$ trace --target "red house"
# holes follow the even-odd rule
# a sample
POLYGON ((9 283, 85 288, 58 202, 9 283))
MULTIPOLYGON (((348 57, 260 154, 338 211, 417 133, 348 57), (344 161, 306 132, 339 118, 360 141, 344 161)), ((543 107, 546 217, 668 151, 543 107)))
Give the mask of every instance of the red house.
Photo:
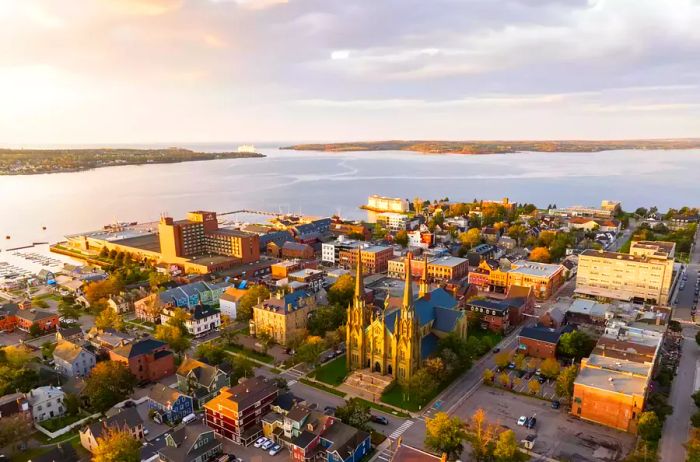
POLYGON ((167 349, 167 344, 163 342, 153 339, 146 339, 138 342, 124 345, 109 351, 110 359, 114 361, 119 361, 127 365, 134 376, 136 376, 139 382, 154 382, 164 377, 171 375, 175 373, 175 363, 173 353, 167 349))
POLYGON ((278 386, 271 380, 260 376, 249 379, 242 383, 233 387, 223 387, 218 395, 204 405, 205 415, 205 424, 214 430, 217 434, 238 444, 248 445, 256 440, 262 433, 261 419, 269 411, 278 394, 278 386))
POLYGON ((37 325, 44 331, 54 331, 59 323, 59 318, 57 314, 33 309, 27 310, 19 310, 15 315, 17 322, 17 326, 20 330, 29 331, 33 325, 37 325))

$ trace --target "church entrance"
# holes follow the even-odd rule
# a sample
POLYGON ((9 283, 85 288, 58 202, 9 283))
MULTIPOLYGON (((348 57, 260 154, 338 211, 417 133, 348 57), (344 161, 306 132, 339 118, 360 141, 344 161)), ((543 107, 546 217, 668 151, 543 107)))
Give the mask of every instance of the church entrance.
POLYGON ((374 368, 374 372, 381 372, 381 367, 379 363, 380 362, 375 362, 374 368))
POLYGON ((389 365, 387 367, 387 372, 389 375, 393 375, 393 372, 392 367, 393 366, 389 365))

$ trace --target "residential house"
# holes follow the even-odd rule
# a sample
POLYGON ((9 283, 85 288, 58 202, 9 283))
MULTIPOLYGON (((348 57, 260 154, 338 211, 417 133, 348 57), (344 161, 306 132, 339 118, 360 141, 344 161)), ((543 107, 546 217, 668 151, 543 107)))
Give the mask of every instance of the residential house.
POLYGON ((96 355, 82 346, 78 344, 65 340, 59 340, 54 350, 53 354, 56 370, 65 375, 71 377, 86 377, 96 364, 96 355))
POLYGON ((13 332, 17 326, 17 319, 16 314, 19 310, 19 306, 15 303, 10 303, 4 304, 0 307, 0 332, 13 332))
POLYGON ((65 398, 65 393, 59 388, 50 385, 36 388, 31 390, 25 395, 30 407, 34 422, 40 422, 64 415, 66 411, 63 402, 65 398))
POLYGON ((72 327, 62 327, 59 325, 56 331, 56 341, 64 340, 76 342, 81 342, 83 339, 83 333, 80 325, 76 325, 72 327))
POLYGON ((124 332, 112 328, 102 329, 93 326, 85 336, 85 340, 89 342, 94 347, 104 351, 108 351, 120 347, 127 345, 133 342, 134 338, 130 335, 124 332))
POLYGON ((178 388, 181 392, 193 397, 196 408, 201 408, 203 404, 212 399, 222 387, 230 385, 230 378, 226 373, 217 367, 202 362, 191 358, 186 357, 178 368, 176 373, 178 382, 178 388))
POLYGON ((237 307, 241 297, 247 293, 247 290, 243 288, 230 287, 221 295, 219 299, 221 315, 227 315, 230 319, 235 320, 237 316, 237 307))
POLYGON ((8 394, 0 397, 0 418, 18 414, 24 414, 29 420, 31 417, 31 412, 28 401, 24 393, 16 393, 8 394))
MULTIPOLYGON (((214 283, 210 283, 199 281, 166 290, 157 294, 161 306, 166 307, 177 307, 191 310, 200 304, 207 305, 214 305, 219 299, 224 291, 232 285, 228 282, 214 283)), ((159 319, 149 312, 148 307, 152 302, 153 294, 152 294, 135 302, 135 313, 137 318, 158 323, 159 319)))
POLYGON ((245 381, 233 387, 223 387, 217 396, 204 405, 205 413, 205 423, 219 435, 232 441, 237 444, 248 445, 256 440, 262 432, 261 418, 268 413, 278 394, 279 390, 273 380, 260 376, 245 381))
POLYGON ((156 412, 154 419, 159 422, 174 424, 179 422, 186 416, 194 412, 194 402, 193 398, 182 393, 161 383, 157 383, 151 387, 148 397, 149 408, 156 412))
POLYGON ((94 453, 98 446, 98 439, 104 436, 108 430, 115 430, 128 432, 133 438, 139 441, 144 441, 144 426, 143 421, 135 407, 121 409, 119 412, 109 417, 91 423, 79 431, 81 445, 90 452, 94 453))
POLYGON ((216 437, 214 431, 201 424, 196 424, 182 425, 166 435, 165 440, 165 445, 158 452, 160 462, 207 462, 213 460, 218 455, 222 453, 222 443, 216 437))
MULTIPOLYGON (((185 321, 185 326, 189 334, 196 337, 200 337, 218 329, 221 324, 220 312, 211 306, 205 305, 198 305, 189 311, 190 316, 185 321)), ((177 308, 167 307, 161 311, 161 323, 166 324, 177 308)))
POLYGON ((123 362, 137 378, 139 382, 154 382, 162 378, 175 373, 175 366, 174 355, 167 347, 166 343, 153 339, 146 339, 133 343, 124 345, 114 349, 109 352, 110 360, 123 362))
POLYGON ((549 310, 540 316, 538 321, 539 325, 544 327, 557 329, 561 327, 565 322, 566 312, 562 310, 559 306, 555 305, 549 310))
POLYGON ((314 249, 311 245, 302 243, 294 242, 285 242, 282 246, 280 250, 280 257, 287 259, 300 259, 305 260, 314 258, 314 249))
POLYGON ((48 312, 34 309, 30 309, 28 310, 19 310, 15 315, 17 322, 17 328, 24 331, 29 332, 32 326, 38 326, 41 330, 46 332, 55 330, 59 323, 59 316, 55 313, 48 312))
POLYGON ((284 345, 290 340, 294 339, 305 332, 309 316, 316 308, 315 298, 311 293, 302 290, 286 294, 282 292, 277 293, 253 307, 253 318, 250 323, 250 334, 255 335, 265 332, 271 335, 276 343, 284 345))
POLYGON ((311 290, 314 292, 321 290, 325 281, 325 276, 323 271, 309 268, 304 269, 288 274, 288 282, 296 282, 304 284, 311 290))
POLYGON ((26 462, 78 462, 80 459, 75 449, 69 441, 65 443, 59 443, 51 448, 49 451, 38 456, 33 456, 26 462))

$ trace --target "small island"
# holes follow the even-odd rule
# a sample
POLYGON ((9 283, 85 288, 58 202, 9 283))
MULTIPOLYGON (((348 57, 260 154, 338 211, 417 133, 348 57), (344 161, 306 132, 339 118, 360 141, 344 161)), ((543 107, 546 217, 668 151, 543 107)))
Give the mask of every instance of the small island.
POLYGON ((441 141, 400 140, 364 142, 351 142, 320 144, 302 144, 285 147, 280 149, 332 152, 380 151, 409 151, 433 154, 465 154, 470 155, 515 153, 520 152, 596 152, 612 150, 628 150, 632 149, 649 150, 660 150, 695 149, 700 148, 700 137, 691 139, 667 139, 594 141, 580 140, 514 141, 441 141))
POLYGON ((134 149, 112 148, 78 149, 0 149, 0 175, 24 175, 67 172, 72 172, 112 166, 169 163, 222 159, 253 158, 261 158, 265 155, 255 152, 198 152, 187 149, 174 147, 162 149, 134 149))

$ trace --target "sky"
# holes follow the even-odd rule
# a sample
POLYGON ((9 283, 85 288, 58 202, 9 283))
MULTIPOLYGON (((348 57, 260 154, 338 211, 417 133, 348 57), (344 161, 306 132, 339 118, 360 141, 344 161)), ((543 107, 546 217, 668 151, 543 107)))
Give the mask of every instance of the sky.
POLYGON ((607 139, 700 137, 700 0, 0 0, 0 146, 27 146, 71 144, 318 141, 405 139, 607 139))

